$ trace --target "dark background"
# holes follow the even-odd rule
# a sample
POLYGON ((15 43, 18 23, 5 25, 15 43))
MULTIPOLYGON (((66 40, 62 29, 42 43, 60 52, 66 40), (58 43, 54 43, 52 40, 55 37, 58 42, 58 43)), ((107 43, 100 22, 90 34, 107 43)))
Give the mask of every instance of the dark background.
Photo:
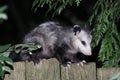
POLYGON ((8 9, 4 12, 6 12, 8 16, 8 20, 4 21, 1 25, 0 23, 0 43, 1 45, 10 43, 14 44, 21 43, 24 36, 27 33, 33 28, 37 26, 39 24, 43 22, 51 20, 58 21, 62 23, 64 23, 70 25, 78 24, 83 25, 87 22, 89 18, 92 13, 92 9, 95 2, 95 0, 82 0, 82 1, 79 7, 76 6, 76 4, 73 4, 73 6, 67 6, 66 9, 64 9, 60 15, 57 15, 53 17, 51 17, 54 11, 54 10, 50 12, 47 16, 45 14, 48 8, 49 8, 46 4, 44 8, 38 8, 38 9, 35 13, 34 10, 32 8, 32 4, 34 0, 3 0, 1 1, 0 2, 0 6, 5 5, 9 6, 8 7, 8 9))

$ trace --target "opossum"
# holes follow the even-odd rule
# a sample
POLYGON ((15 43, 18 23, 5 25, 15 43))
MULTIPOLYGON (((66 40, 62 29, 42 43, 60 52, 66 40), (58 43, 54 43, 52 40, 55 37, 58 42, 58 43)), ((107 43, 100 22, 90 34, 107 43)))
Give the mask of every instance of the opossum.
POLYGON ((28 33, 24 38, 23 43, 32 43, 39 44, 43 47, 40 50, 34 51, 32 55, 30 55, 24 52, 24 51, 20 53, 20 56, 22 60, 31 60, 35 63, 39 63, 41 59, 44 59, 55 58, 64 66, 68 65, 67 64, 67 60, 73 62, 79 62, 79 59, 78 59, 76 54, 78 53, 81 54, 81 53, 85 55, 90 56, 92 55, 91 46, 90 46, 91 44, 92 36, 89 31, 85 31, 87 30, 81 28, 79 25, 75 25, 72 27, 65 27, 61 26, 58 22, 50 21, 41 24, 28 33))

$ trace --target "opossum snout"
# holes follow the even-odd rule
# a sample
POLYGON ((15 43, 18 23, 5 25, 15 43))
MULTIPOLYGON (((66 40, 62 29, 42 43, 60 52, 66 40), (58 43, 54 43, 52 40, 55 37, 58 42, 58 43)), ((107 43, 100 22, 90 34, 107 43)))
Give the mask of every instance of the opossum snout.
POLYGON ((87 56, 91 56, 92 54, 93 53, 89 52, 85 54, 87 56))
POLYGON ((86 48, 88 49, 84 48, 84 50, 82 47, 81 51, 84 55, 89 56, 93 55, 92 54, 91 48, 86 48))

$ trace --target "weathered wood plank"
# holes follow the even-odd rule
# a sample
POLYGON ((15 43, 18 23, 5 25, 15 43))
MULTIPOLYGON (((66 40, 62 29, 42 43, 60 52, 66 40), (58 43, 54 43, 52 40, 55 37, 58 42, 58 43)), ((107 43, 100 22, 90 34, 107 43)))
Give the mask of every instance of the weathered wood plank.
POLYGON ((95 63, 87 63, 89 64, 85 64, 84 66, 79 66, 75 64, 71 64, 70 67, 71 68, 65 68, 61 66, 61 79, 64 80, 96 80, 96 67, 95 63))
POLYGON ((60 74, 59 76, 60 72, 60 67, 58 61, 55 59, 51 59, 47 60, 41 60, 43 61, 39 64, 35 65, 31 62, 27 62, 26 65, 26 80, 60 80, 60 74))
MULTIPOLYGON (((97 80, 110 80, 113 76, 119 72, 120 74, 120 68, 101 68, 97 69, 97 80)), ((120 80, 120 79, 113 79, 116 80, 120 80)), ((119 78, 120 78, 120 77, 119 76, 119 78)))
MULTIPOLYGON (((62 66, 61 67, 56 59, 50 59, 48 60, 42 60, 42 64, 34 65, 33 62, 18 62, 14 63, 14 70, 11 71, 11 74, 6 74, 4 80, 96 80, 96 76, 97 76, 97 80, 108 80, 114 76, 112 75, 118 74, 116 73, 120 73, 120 68, 98 68, 96 72, 96 67, 95 63, 90 63, 86 64, 82 67, 83 66, 79 66, 75 64, 71 64, 70 67, 71 68, 66 68, 62 66), (97 75, 96 73, 97 71, 97 75)), ((120 80, 119 78, 118 80, 120 80)))
POLYGON ((6 74, 4 80, 25 80, 25 62, 17 62, 15 63, 14 64, 14 70, 12 70, 10 74, 6 74))
POLYGON ((73 64, 72 63, 70 69, 59 65, 58 61, 55 59, 50 59, 48 60, 44 60, 43 59, 42 64, 34 65, 33 62, 20 62, 14 63, 14 70, 10 72, 12 73, 10 75, 6 75, 4 80, 96 80, 96 68, 94 63, 90 63, 86 65, 83 66, 83 67, 73 64))

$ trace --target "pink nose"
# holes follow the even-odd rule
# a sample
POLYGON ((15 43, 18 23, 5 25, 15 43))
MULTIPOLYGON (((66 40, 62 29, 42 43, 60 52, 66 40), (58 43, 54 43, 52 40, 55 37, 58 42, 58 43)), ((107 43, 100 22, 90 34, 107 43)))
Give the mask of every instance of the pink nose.
POLYGON ((91 56, 93 54, 90 52, 85 55, 87 56, 91 56))

